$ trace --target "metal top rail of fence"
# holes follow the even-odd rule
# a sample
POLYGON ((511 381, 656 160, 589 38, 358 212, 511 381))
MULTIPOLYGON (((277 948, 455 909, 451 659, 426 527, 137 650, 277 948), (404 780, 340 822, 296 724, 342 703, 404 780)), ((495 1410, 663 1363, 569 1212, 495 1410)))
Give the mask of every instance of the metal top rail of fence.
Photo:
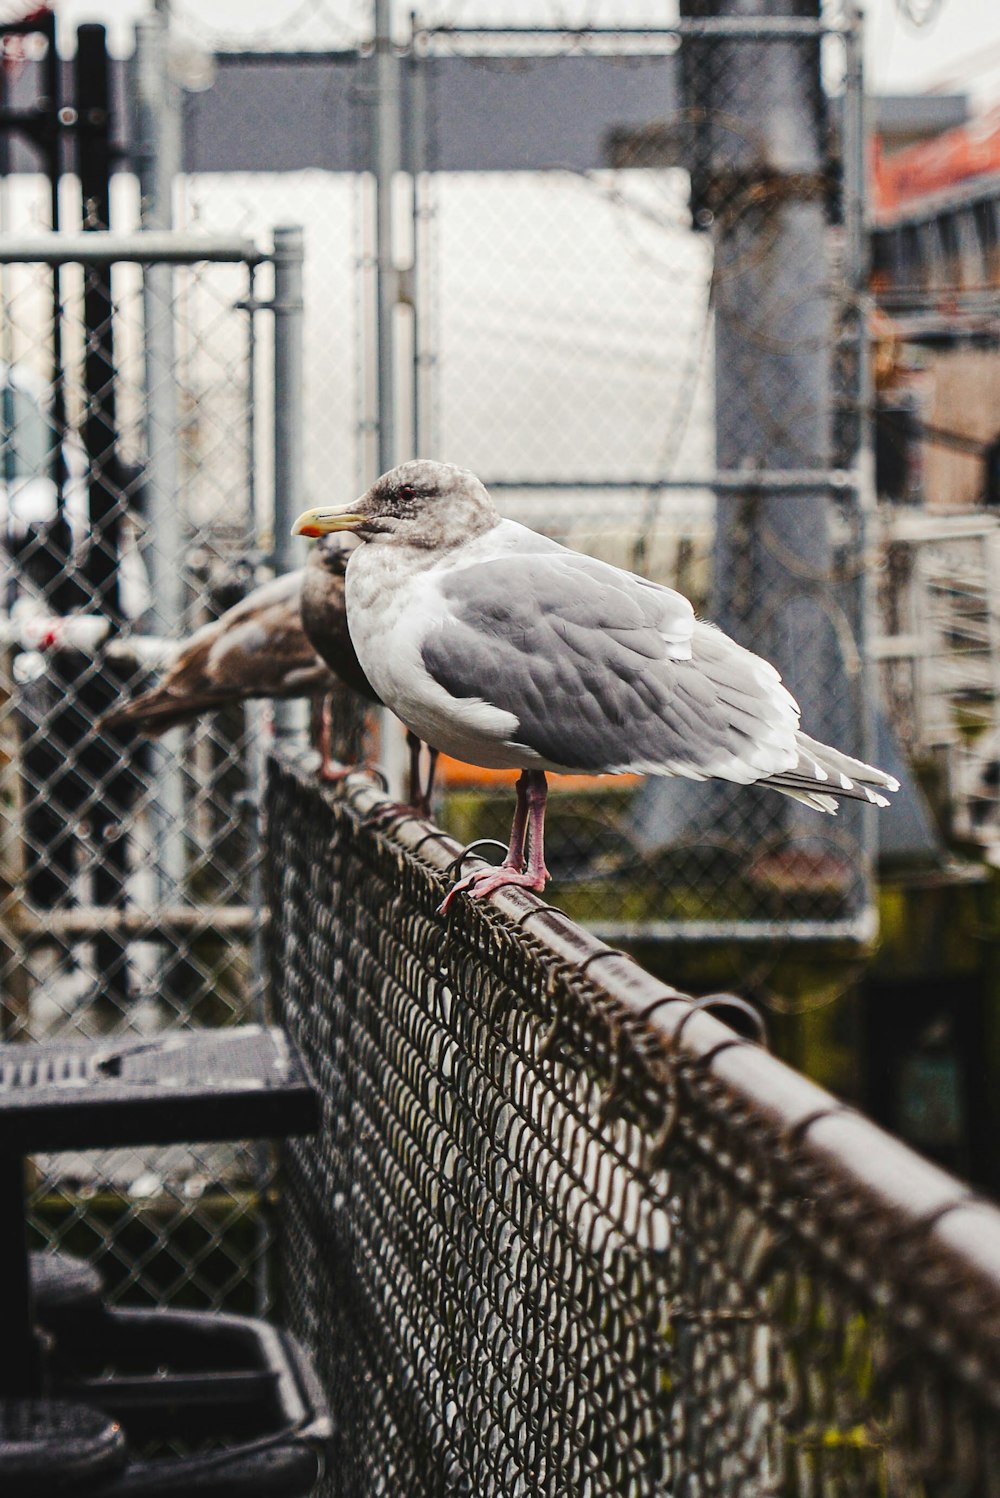
POLYGON ((240 263, 257 264, 274 257, 245 236, 209 235, 171 231, 142 230, 127 234, 100 230, 83 232, 40 232, 0 235, 0 264, 44 264, 56 266, 76 262, 95 265, 112 265, 118 263, 157 264, 240 263))
POLYGON ((445 921, 435 913, 462 850, 426 822, 365 820, 384 800, 369 781, 353 777, 337 797, 318 789, 304 757, 271 761, 267 811, 273 987, 276 1004, 322 1092, 324 1124, 318 1137, 287 1149, 283 1212, 287 1293, 293 1324, 313 1347, 332 1395, 338 1430, 327 1494, 442 1495, 795 1495, 968 1498, 1000 1494, 1000 1213, 867 1121, 705 1011, 531 896, 512 890, 478 906, 462 899, 445 921))

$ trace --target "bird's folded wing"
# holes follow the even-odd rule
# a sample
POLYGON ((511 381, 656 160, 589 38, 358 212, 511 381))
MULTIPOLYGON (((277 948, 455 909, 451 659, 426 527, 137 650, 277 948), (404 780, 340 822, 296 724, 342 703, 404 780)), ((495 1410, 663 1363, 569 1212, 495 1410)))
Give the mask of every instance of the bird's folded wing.
POLYGON ((445 606, 421 643, 423 663, 435 681, 455 698, 478 698, 515 716, 518 726, 505 742, 527 746, 551 766, 590 772, 648 771, 699 779, 718 775, 748 783, 794 764, 798 709, 773 668, 710 626, 695 621, 690 603, 680 595, 595 560, 560 551, 536 556, 515 554, 447 570, 437 581, 445 606))

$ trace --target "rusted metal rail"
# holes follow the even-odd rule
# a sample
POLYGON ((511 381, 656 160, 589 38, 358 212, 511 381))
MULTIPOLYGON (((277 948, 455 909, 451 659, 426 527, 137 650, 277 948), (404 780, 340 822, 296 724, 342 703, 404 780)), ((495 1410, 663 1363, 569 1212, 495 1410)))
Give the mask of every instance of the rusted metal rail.
POLYGON ((276 1003, 324 1095, 326 1126, 316 1142, 288 1148, 285 1209, 289 1302, 295 1326, 313 1344, 336 1404, 339 1444, 328 1493, 613 1495, 686 1494, 994 1498, 1000 1491, 1000 1211, 785 1065, 714 1015, 748 1009, 732 995, 691 1001, 521 890, 435 913, 462 850, 435 827, 412 818, 372 824, 384 797, 358 776, 337 797, 317 788, 302 762, 288 756, 272 764, 268 797, 272 980, 276 1003))

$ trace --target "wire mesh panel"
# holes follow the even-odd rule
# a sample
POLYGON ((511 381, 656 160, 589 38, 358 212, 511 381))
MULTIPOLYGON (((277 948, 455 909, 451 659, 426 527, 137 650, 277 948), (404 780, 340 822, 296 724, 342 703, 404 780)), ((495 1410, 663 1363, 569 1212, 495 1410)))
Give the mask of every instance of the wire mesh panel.
MULTIPOLYGON (((238 706, 169 732, 156 743, 130 725, 110 725, 103 718, 147 686, 176 649, 174 641, 215 616, 255 584, 261 519, 270 498, 255 489, 253 338, 246 308, 259 256, 234 242, 227 259, 112 264, 46 245, 51 264, 3 246, 1 499, 6 553, 0 722, 3 767, 0 974, 3 1039, 160 1033, 178 1027, 230 1024, 260 1014, 261 995, 252 960, 257 846, 250 822, 257 764, 253 716, 238 706)), ((126 1150, 37 1161, 32 1227, 38 1239, 100 1260, 116 1297, 188 1304, 254 1303, 265 1240, 257 1207, 262 1165, 254 1151, 229 1145, 204 1149, 126 1150)))
MULTIPOLYGON (((863 514, 858 475, 863 468, 864 329, 859 310, 861 158, 856 149, 860 88, 851 8, 794 3, 735 7, 718 0, 684 0, 679 24, 617 29, 595 10, 570 31, 502 7, 482 26, 464 15, 417 22, 408 75, 416 176, 416 448, 475 469, 506 513, 579 548, 682 589, 700 612, 777 665, 802 706, 806 731, 866 758, 873 754, 864 680, 863 514), (511 119, 494 148, 457 128, 472 97, 486 120, 511 119), (586 132, 590 118, 602 121, 596 142, 586 132), (490 169, 464 166, 477 154, 490 169)), ((561 900, 606 932, 696 938, 871 936, 870 824, 857 806, 829 821, 766 792, 697 787, 674 780, 577 786, 553 781, 550 844, 561 900)), ((487 779, 450 814, 456 831, 496 835, 500 819, 487 779)))
MULTIPOLYGON (((314 172, 194 173, 184 179, 180 211, 182 221, 198 234, 239 232, 260 242, 276 223, 301 224, 308 248, 304 268, 304 300, 310 312, 304 328, 304 387, 303 502, 311 505, 346 500, 360 492, 373 475, 371 450, 372 396, 363 346, 371 279, 370 196, 365 178, 344 173, 314 172)), ((361 136, 368 123, 365 98, 351 98, 345 108, 350 135, 361 136)), ((267 322, 261 319, 259 353, 266 353, 267 322)), ((258 448, 261 463, 267 458, 266 448, 258 448)), ((261 371, 262 389, 266 375, 266 362, 261 371)))
POLYGON ((366 782, 351 781, 342 800, 319 790, 299 761, 271 763, 267 811, 272 973, 276 1002, 323 1095, 322 1131, 285 1152, 284 1263, 291 1322, 313 1349, 333 1403, 338 1435, 324 1491, 332 1495, 534 1494, 619 1498, 699 1494, 922 1498, 1000 1493, 1000 1215, 860 1117, 523 892, 436 915, 456 845, 412 819, 385 833, 364 818, 382 799, 366 782))
MULTIPOLYGON (((865 388, 859 22, 850 2, 685 0, 675 17, 642 0, 528 6, 509 0, 472 9, 443 0, 378 7, 393 44, 372 46, 373 8, 290 2, 253 24, 234 11, 184 21, 205 41, 256 48, 357 47, 331 58, 323 127, 357 172, 191 173, 181 190, 186 223, 259 225, 294 201, 319 252, 310 255, 305 486, 310 503, 348 496, 391 462, 417 453, 472 466, 509 513, 580 548, 682 588, 699 610, 777 664, 802 703, 807 731, 869 759, 874 753, 865 673, 863 502, 865 388)), ((608 934, 684 939, 872 939, 871 826, 857 806, 826 819, 771 793, 628 779, 592 783, 555 779, 549 815, 551 862, 564 903, 608 934)), ((447 824, 462 835, 503 833, 507 802, 495 779, 446 764, 447 824)), ((194 158, 218 115, 188 114, 194 158)))
POLYGON ((990 514, 936 515, 903 510, 888 512, 881 521, 882 566, 879 577, 879 610, 884 632, 873 647, 881 661, 882 697, 902 745, 911 761, 933 766, 946 779, 952 835, 991 846, 996 844, 998 829, 998 758, 1000 751, 998 648, 1000 539, 996 517, 990 514))

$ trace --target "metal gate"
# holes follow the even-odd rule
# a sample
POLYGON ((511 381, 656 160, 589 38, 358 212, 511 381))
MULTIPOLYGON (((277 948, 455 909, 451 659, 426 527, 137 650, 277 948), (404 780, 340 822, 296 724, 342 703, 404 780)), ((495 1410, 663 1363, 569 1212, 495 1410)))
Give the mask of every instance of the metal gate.
MULTIPOLYGON (((100 725, 101 714, 136 692, 171 654, 174 641, 243 595, 273 553, 273 516, 285 537, 296 494, 301 409, 295 352, 301 339, 301 236, 284 230, 267 253, 250 241, 163 233, 6 236, 2 243, 2 489, 9 576, 2 620, 0 976, 3 1039, 160 1033, 177 1027, 226 1025, 260 1016, 263 999, 257 948, 260 908, 256 812, 260 749, 258 709, 219 711, 152 744, 100 725), (275 421, 260 397, 274 392, 275 421)), ((231 1147, 108 1152, 37 1161, 32 1226, 42 1241, 101 1259, 113 1297, 190 1304, 262 1304, 266 1229, 260 1198, 268 1162, 255 1148, 231 1147)))

